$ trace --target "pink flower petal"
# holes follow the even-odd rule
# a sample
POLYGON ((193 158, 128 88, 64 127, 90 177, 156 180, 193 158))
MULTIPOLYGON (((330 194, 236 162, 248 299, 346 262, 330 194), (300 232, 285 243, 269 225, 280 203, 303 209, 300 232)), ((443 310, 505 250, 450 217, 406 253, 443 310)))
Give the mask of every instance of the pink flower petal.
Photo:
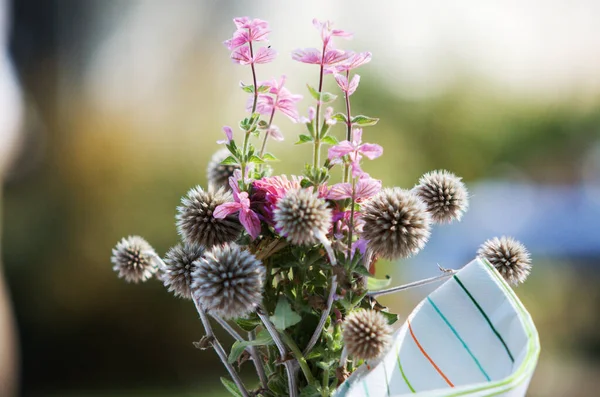
POLYGON ((253 239, 256 239, 260 234, 261 229, 260 220, 257 214, 252 211, 250 209, 241 211, 239 216, 240 222, 253 239))
POLYGON ((324 57, 323 58, 323 65, 326 66, 331 66, 344 61, 349 57, 349 54, 342 50, 336 49, 326 50, 324 57))
POLYGON ((336 200, 340 200, 350 198, 352 198, 352 185, 349 183, 339 183, 332 186, 328 194, 327 195, 327 199, 336 200))
POLYGON ((252 63, 252 58, 250 55, 250 50, 248 46, 244 45, 234 50, 231 54, 231 59, 236 63, 243 65, 247 65, 252 63))
POLYGON ((360 153, 372 160, 382 155, 383 153, 383 148, 379 145, 375 144, 371 144, 365 143, 367 144, 362 144, 359 149, 360 153))
POLYGON ((355 186, 355 199, 365 199, 370 198, 376 195, 381 190, 382 184, 380 180, 373 179, 373 178, 368 177, 366 178, 360 178, 355 186))
POLYGON ((351 80, 348 86, 348 88, 347 92, 348 96, 352 95, 356 90, 359 84, 360 78, 360 76, 356 74, 351 80))
POLYGON ((217 143, 220 144, 226 144, 230 142, 233 138, 233 133, 232 129, 228 126, 224 126, 223 129, 224 132, 226 136, 226 140, 218 140, 217 143))
POLYGON ((361 144, 362 140, 362 129, 360 128, 356 128, 354 129, 353 130, 353 143, 355 146, 359 146, 361 144))
POLYGON ((347 92, 348 90, 348 81, 346 77, 346 76, 343 75, 338 73, 334 73, 334 77, 336 81, 336 82, 342 91, 347 92))
POLYGON ((213 213, 213 217, 217 219, 222 219, 232 214, 234 214, 240 211, 241 207, 240 203, 234 202, 228 202, 220 205, 216 207, 213 213))
POLYGON ((272 61, 275 59, 277 52, 274 50, 268 47, 260 47, 256 52, 255 56, 254 57, 254 63, 259 64, 264 64, 272 61))
POLYGON ((312 64, 321 64, 321 51, 314 48, 306 48, 304 49, 297 49, 292 52, 292 59, 300 62, 312 64))
POLYGON ((267 130, 267 132, 270 137, 276 141, 283 141, 284 139, 284 137, 280 130, 277 126, 273 125, 267 130))
POLYGON ((331 161, 333 159, 342 157, 355 151, 355 149, 351 144, 351 143, 347 141, 343 141, 338 144, 329 148, 328 153, 328 157, 331 161))

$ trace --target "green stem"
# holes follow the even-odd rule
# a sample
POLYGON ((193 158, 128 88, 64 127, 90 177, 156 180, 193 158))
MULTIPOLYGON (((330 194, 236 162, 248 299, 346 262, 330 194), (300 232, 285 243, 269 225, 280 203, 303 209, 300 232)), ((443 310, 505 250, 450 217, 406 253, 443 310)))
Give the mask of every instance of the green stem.
POLYGON ((301 369, 309 384, 314 383, 315 380, 311 372, 307 362, 304 356, 299 348, 292 338, 285 332, 281 332, 281 335, 284 342, 292 352, 299 364, 301 369))
MULTIPOLYGON (((265 131, 265 135, 262 144, 261 149, 259 155, 262 159, 262 157, 266 148, 266 144, 268 139, 269 133, 269 129, 271 126, 274 117, 275 111, 275 106, 274 106, 271 113, 269 121, 267 127, 265 131)), ((276 97, 275 102, 276 104, 277 98, 277 97, 276 97)))
POLYGON ((330 395, 329 390, 329 369, 325 370, 323 370, 322 383, 322 389, 321 393, 322 397, 327 397, 330 395))
MULTIPOLYGON (((242 190, 246 190, 246 182, 245 184, 246 177, 246 173, 247 159, 249 139, 250 135, 250 131, 246 131, 245 134, 243 146, 243 161, 241 162, 242 184, 242 190)), ((253 88, 254 93, 253 104, 251 113, 251 117, 255 113, 257 105, 258 95, 257 79, 256 74, 254 63, 251 63, 251 67, 253 82, 254 90, 253 88)), ((251 40, 249 46, 251 58, 253 58, 253 48, 251 40)))

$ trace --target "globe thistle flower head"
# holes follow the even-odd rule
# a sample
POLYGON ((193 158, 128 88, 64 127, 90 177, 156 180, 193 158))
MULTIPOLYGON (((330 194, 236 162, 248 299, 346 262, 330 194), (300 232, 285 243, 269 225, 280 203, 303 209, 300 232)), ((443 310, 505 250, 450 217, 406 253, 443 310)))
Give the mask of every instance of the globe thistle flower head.
POLYGON ((414 190, 417 194, 425 203, 433 221, 439 223, 448 223, 454 220, 460 221, 462 216, 468 207, 468 193, 464 184, 459 177, 445 170, 437 170, 428 173, 422 176, 414 190))
POLYGON ((515 286, 524 282, 530 273, 531 269, 531 261, 529 252, 523 244, 511 237, 502 236, 501 238, 495 238, 485 241, 481 246, 477 252, 478 256, 482 257, 495 267, 505 280, 508 283, 515 286))
POLYGON ((242 227, 236 216, 232 214, 221 219, 215 218, 213 214, 216 207, 224 203, 232 201, 232 195, 223 188, 204 190, 199 185, 190 190, 187 194, 181 201, 182 205, 177 208, 176 223, 178 232, 186 243, 191 244, 196 244, 209 247, 234 241, 241 235, 242 227))
POLYGON ((292 243, 296 245, 308 245, 316 243, 323 240, 323 236, 326 235, 331 225, 332 214, 325 201, 317 196, 311 189, 297 189, 287 192, 277 203, 277 207, 274 211, 275 228, 292 243))
POLYGON ((229 178, 233 176, 235 170, 240 169, 240 167, 236 165, 226 165, 220 164, 231 154, 227 148, 223 148, 214 153, 207 167, 207 178, 209 185, 215 189, 221 188, 222 187, 227 190, 229 189, 229 178))
POLYGON ((373 360, 382 356, 387 350, 391 342, 391 335, 392 331, 385 316, 378 311, 362 309, 349 314, 346 318, 343 324, 343 340, 349 355, 355 358, 365 360, 373 360))
POLYGON ((118 278, 123 278, 128 282, 136 283, 145 281, 152 277, 157 270, 156 266, 152 260, 156 254, 154 250, 146 240, 138 236, 130 236, 118 242, 116 246, 112 251, 111 261, 114 265, 112 269, 118 272, 118 278))
POLYGON ((160 278, 169 291, 174 293, 174 295, 182 298, 191 299, 192 291, 192 274, 196 268, 195 262, 201 258, 205 251, 205 247, 194 243, 190 244, 179 244, 171 248, 167 253, 164 260, 166 267, 160 270, 160 278))
POLYGON ((262 301, 262 296, 266 275, 264 267, 260 261, 253 255, 233 243, 221 246, 215 246, 199 260, 195 262, 196 268, 192 274, 192 288, 195 297, 208 312, 225 318, 237 318, 242 317, 253 311, 262 301))
POLYGON ((368 241, 367 246, 375 255, 391 260, 408 257, 417 253, 424 247, 430 235, 431 217, 425 205, 415 193, 399 188, 386 188, 373 198, 362 206, 363 231, 361 237, 368 241))

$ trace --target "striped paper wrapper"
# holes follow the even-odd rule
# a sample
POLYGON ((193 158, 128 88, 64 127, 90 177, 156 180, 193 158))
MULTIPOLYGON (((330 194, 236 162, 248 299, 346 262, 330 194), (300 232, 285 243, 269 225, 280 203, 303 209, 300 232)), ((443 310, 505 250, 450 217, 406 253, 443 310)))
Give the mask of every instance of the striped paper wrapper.
POLYGON ((421 302, 394 336, 391 348, 381 361, 362 364, 338 389, 335 396, 357 397, 402 396, 408 395, 427 396, 524 396, 536 366, 540 350, 538 333, 528 312, 512 290, 488 261, 478 258, 468 264, 421 302))

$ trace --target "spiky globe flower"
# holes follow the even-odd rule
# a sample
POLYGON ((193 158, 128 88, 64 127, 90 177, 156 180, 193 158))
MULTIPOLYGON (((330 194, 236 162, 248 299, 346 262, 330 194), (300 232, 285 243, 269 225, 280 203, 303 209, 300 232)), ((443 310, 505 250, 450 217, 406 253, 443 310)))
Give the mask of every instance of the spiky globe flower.
POLYGON ((114 265, 112 269, 118 273, 118 278, 123 278, 128 282, 132 282, 136 283, 145 281, 152 277, 157 270, 157 265, 151 260, 156 253, 150 244, 144 238, 137 236, 129 236, 118 242, 116 246, 112 251, 111 261, 114 265))
POLYGON ((415 193, 399 188, 385 188, 378 195, 363 205, 362 209, 363 231, 361 237, 368 241, 367 246, 375 255, 391 260, 408 257, 420 251, 425 245, 430 235, 431 219, 426 206, 415 193))
POLYGON ((192 275, 193 280, 192 285, 193 292, 204 308, 210 313, 226 318, 237 318, 242 317, 251 312, 261 303, 266 274, 265 269, 260 260, 247 251, 243 250, 235 243, 222 246, 216 246, 206 253, 200 260, 195 262, 196 268, 192 275))
POLYGON ((389 347, 391 340, 391 335, 392 331, 385 316, 378 311, 362 309, 349 314, 346 318, 343 324, 343 340, 349 355, 355 358, 365 360, 373 360, 379 357, 385 353, 389 347))
POLYGON ((482 257, 492 264, 508 283, 515 286, 525 281, 531 270, 531 261, 529 252, 523 244, 511 237, 502 236, 500 239, 496 237, 486 241, 482 244, 477 252, 478 256, 482 257))
POLYGON ((468 193, 464 184, 459 177, 445 170, 437 170, 428 173, 422 176, 414 190, 417 194, 425 203, 433 221, 439 223, 448 223, 454 220, 459 221, 468 207, 468 193))
POLYGON ((207 167, 207 179, 210 185, 217 189, 221 187, 229 190, 229 179, 233 174, 235 170, 240 169, 239 165, 225 165, 221 164, 225 159, 231 155, 228 149, 223 148, 214 153, 207 167))
POLYGON ((205 251, 205 247, 197 244, 179 244, 171 248, 167 253, 164 260, 166 268, 160 270, 160 278, 169 291, 174 293, 174 295, 182 298, 191 299, 192 289, 192 274, 196 267, 195 262, 201 258, 205 251))
POLYGON ((187 194, 181 201, 182 205, 177 207, 176 224, 178 232, 187 244, 197 244, 209 247, 216 245, 235 241, 241 235, 242 227, 238 220, 236 215, 232 214, 222 219, 218 219, 213 216, 213 212, 218 205, 232 201, 232 195, 223 188, 203 190, 199 185, 190 190, 187 194))
POLYGON ((306 245, 313 244, 322 239, 318 236, 324 236, 328 231, 331 225, 332 214, 325 201, 319 198, 309 189, 295 189, 288 192, 277 203, 277 207, 274 212, 275 228, 292 243, 296 245, 306 245))

